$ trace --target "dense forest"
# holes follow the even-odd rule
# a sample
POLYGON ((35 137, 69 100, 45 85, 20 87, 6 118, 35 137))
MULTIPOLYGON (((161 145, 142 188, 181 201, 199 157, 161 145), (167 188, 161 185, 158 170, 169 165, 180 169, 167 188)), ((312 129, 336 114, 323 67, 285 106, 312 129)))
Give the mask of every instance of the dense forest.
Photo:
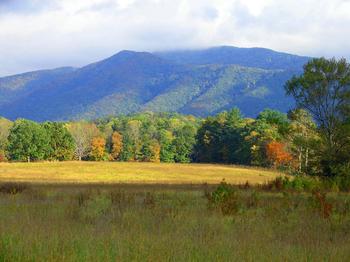
POLYGON ((195 162, 208 163, 227 163, 279 168, 295 173, 331 176, 344 174, 348 176, 350 155, 349 100, 350 67, 345 60, 327 60, 322 58, 310 61, 304 68, 304 74, 293 78, 286 83, 286 93, 295 98, 297 108, 285 114, 275 110, 265 109, 255 118, 245 118, 237 108, 204 118, 172 113, 157 113, 147 112, 124 116, 102 118, 92 121, 58 122, 48 122, 38 123, 23 119, 12 122, 4 118, 0 119, 0 161, 39 161, 44 160, 55 161, 74 160, 170 162, 183 163, 195 162))

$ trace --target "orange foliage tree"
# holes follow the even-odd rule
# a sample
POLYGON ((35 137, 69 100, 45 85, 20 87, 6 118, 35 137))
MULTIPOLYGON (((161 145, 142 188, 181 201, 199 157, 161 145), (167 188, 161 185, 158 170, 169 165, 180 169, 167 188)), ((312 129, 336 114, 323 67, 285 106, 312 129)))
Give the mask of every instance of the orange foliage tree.
POLYGON ((268 161, 275 167, 278 167, 287 165, 291 164, 292 159, 293 161, 292 155, 288 152, 287 152, 285 148, 285 144, 280 142, 272 141, 266 145, 266 153, 268 161))
POLYGON ((121 152, 123 147, 123 139, 122 135, 118 132, 113 132, 111 139, 112 144, 111 155, 111 156, 113 160, 117 160, 120 155, 121 152))
POLYGON ((90 155, 93 160, 95 160, 99 161, 103 160, 105 156, 105 152, 106 140, 102 137, 96 137, 92 139, 91 146, 91 151, 90 155))

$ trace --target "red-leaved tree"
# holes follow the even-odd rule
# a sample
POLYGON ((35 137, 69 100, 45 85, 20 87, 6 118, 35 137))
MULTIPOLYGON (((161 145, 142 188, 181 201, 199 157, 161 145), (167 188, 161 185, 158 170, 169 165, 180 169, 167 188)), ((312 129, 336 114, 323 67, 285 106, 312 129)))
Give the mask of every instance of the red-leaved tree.
POLYGON ((284 166, 291 164, 293 159, 291 154, 285 149, 285 144, 280 142, 272 141, 266 145, 266 153, 268 161, 275 167, 279 167, 284 166))

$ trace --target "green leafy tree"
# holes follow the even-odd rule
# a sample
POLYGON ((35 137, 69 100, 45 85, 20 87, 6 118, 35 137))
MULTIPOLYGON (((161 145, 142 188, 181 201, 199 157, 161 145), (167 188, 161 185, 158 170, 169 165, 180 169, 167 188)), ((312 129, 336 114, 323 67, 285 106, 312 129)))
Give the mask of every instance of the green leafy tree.
POLYGON ((142 159, 142 155, 141 151, 142 145, 141 136, 141 132, 142 122, 139 120, 131 120, 127 122, 126 127, 126 131, 128 138, 128 142, 129 142, 128 146, 128 150, 131 150, 132 157, 129 160, 137 161, 142 159))
POLYGON ((249 164, 250 160, 250 152, 248 143, 244 139, 244 128, 246 124, 238 109, 234 109, 228 112, 223 112, 214 117, 208 117, 199 128, 196 138, 197 142, 195 148, 195 159, 200 162, 232 163, 239 164, 249 164))
POLYGON ((11 128, 13 124, 12 122, 4 118, 1 118, 0 116, 0 150, 5 150, 8 142, 8 136, 11 128))
POLYGON ((176 133, 176 137, 173 142, 173 145, 175 149, 175 162, 183 163, 187 163, 191 162, 191 156, 193 152, 193 148, 195 143, 195 130, 192 126, 188 125, 186 125, 178 131, 176 133))
POLYGON ((251 158, 251 164, 258 166, 269 166, 269 162, 266 153, 266 149, 267 145, 274 141, 279 142, 285 142, 290 130, 290 123, 287 117, 287 115, 280 112, 274 110, 266 109, 259 114, 257 118, 246 125, 244 133, 245 133, 245 138, 244 140, 250 144, 251 158))
POLYGON ((143 144, 141 152, 142 152, 143 161, 148 162, 160 162, 160 146, 157 140, 149 140, 143 144))
POLYGON ((294 97, 297 107, 307 110, 312 116, 317 123, 322 142, 319 146, 322 167, 324 175, 333 176, 337 174, 334 171, 338 165, 349 164, 350 138, 350 121, 349 117, 350 109, 350 66, 345 59, 336 60, 336 59, 317 58, 310 61, 304 67, 304 71, 302 75, 293 77, 286 85, 286 93, 294 97))
POLYGON ((15 121, 13 126, 10 131, 8 139, 8 149, 9 155, 12 160, 21 161, 43 160, 49 154, 50 150, 50 140, 48 135, 43 127, 36 123, 28 120, 21 119, 15 121))
POLYGON ((4 118, 1 118, 0 116, 0 162, 5 161, 7 160, 6 153, 6 151, 8 143, 8 136, 13 123, 10 121, 4 118))
POLYGON ((134 148, 132 140, 127 136, 124 136, 123 142, 123 146, 122 150, 120 154, 120 160, 125 161, 134 161, 134 148))
POLYGON ((160 133, 160 158, 161 162, 166 162, 170 163, 175 161, 174 156, 175 158, 175 148, 173 144, 173 140, 174 138, 172 132, 167 130, 161 130, 160 133))
POLYGON ((49 150, 46 158, 50 160, 58 160, 60 161, 69 160, 73 159, 75 146, 74 140, 72 136, 67 129, 63 123, 53 122, 45 122, 42 126, 45 130, 48 135, 49 139, 49 150))

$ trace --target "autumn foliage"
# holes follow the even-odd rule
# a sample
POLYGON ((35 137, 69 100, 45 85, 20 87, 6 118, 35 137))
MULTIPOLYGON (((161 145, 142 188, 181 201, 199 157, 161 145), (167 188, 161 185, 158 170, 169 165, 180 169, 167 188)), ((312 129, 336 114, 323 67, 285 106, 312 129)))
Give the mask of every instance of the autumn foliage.
POLYGON ((118 132, 113 132, 111 139, 112 144, 111 155, 111 156, 113 160, 117 160, 118 159, 123 148, 123 136, 118 132))
POLYGON ((153 143, 150 148, 151 152, 151 156, 149 160, 151 162, 160 162, 160 151, 161 149, 159 143, 153 143))
POLYGON ((105 153, 106 140, 102 137, 96 137, 92 139, 91 146, 91 151, 90 155, 93 160, 95 160, 99 161, 104 159, 105 153))
POLYGON ((268 160, 274 167, 278 167, 282 166, 289 165, 293 159, 291 154, 285 150, 285 144, 284 144, 280 142, 272 141, 266 145, 266 155, 268 160))

